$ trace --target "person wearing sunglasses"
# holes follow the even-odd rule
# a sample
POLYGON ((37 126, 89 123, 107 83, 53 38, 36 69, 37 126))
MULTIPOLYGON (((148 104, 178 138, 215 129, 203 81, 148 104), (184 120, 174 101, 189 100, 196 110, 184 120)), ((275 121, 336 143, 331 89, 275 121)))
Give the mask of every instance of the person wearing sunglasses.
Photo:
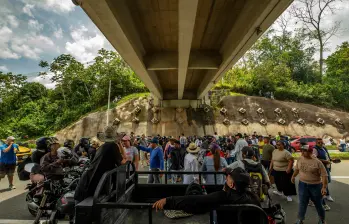
POLYGON ((312 148, 307 145, 302 145, 301 149, 302 151, 302 155, 297 162, 295 167, 295 171, 291 179, 292 183, 295 183, 295 178, 299 173, 299 182, 298 189, 299 197, 298 220, 296 224, 303 224, 309 200, 311 200, 316 208, 319 218, 319 224, 325 223, 325 210, 323 206, 323 199, 322 197, 326 195, 328 180, 328 175, 324 165, 321 161, 312 156, 313 152, 313 148, 312 148))
MULTIPOLYGON (((331 169, 331 159, 330 155, 328 151, 324 145, 322 138, 317 138, 316 143, 316 145, 313 151, 313 155, 321 161, 325 167, 328 175, 328 183, 331 183, 331 173, 330 175, 331 169)), ((329 190, 327 186, 327 189, 325 199, 329 200, 327 201, 333 202, 334 200, 331 196, 329 190)), ((324 209, 329 210, 329 207, 327 206, 324 207, 326 208, 324 209)))
POLYGON ((277 149, 273 151, 272 156, 269 172, 273 174, 277 190, 273 191, 274 194, 281 196, 286 196, 287 201, 290 202, 293 200, 291 196, 296 195, 296 189, 294 183, 291 182, 291 178, 293 173, 293 167, 294 159, 291 153, 285 149, 285 142, 280 140, 276 143, 277 149))

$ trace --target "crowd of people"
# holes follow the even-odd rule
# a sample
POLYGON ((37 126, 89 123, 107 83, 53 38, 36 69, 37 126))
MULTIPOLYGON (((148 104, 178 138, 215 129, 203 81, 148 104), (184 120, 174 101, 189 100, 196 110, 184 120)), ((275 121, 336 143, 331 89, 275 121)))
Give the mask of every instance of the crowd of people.
MULTIPOLYGON (((315 206, 319 216, 319 223, 325 223, 325 210, 331 210, 326 201, 333 201, 327 185, 331 182, 331 158, 321 138, 316 139, 316 147, 311 147, 305 143, 301 147, 302 155, 296 164, 291 152, 287 137, 280 133, 275 136, 260 136, 256 132, 251 135, 238 133, 230 136, 220 136, 216 133, 208 136, 186 136, 182 134, 176 137, 170 136, 138 136, 134 133, 126 134, 117 134, 112 126, 108 126, 102 135, 95 139, 82 138, 74 148, 74 141, 69 140, 65 141, 64 148, 68 149, 78 157, 88 157, 91 161, 91 165, 81 178, 75 194, 75 200, 78 202, 92 195, 98 184, 102 174, 129 161, 134 164, 136 171, 141 167, 154 171, 148 177, 147 183, 158 183, 162 181, 163 171, 175 171, 196 172, 201 171, 222 172, 216 175, 203 173, 203 180, 199 180, 199 174, 167 174, 168 181, 174 184, 181 183, 186 184, 197 183, 225 185, 224 191, 207 195, 204 199, 197 198, 173 197, 163 199, 154 204, 156 209, 187 207, 194 203, 201 204, 206 204, 212 201, 216 204, 228 201, 238 201, 231 190, 246 194, 246 200, 254 204, 264 201, 270 188, 274 194, 284 197, 288 202, 292 202, 296 193, 295 177, 299 176, 298 192, 299 204, 298 223, 303 223, 308 205, 315 206), (246 193, 247 188, 251 189, 246 193), (228 197, 225 195, 230 192, 228 197)), ((18 149, 13 137, 8 137, 5 144, 0 147, 1 154, 0 161, 0 180, 7 175, 11 189, 15 188, 13 184, 13 177, 16 161, 15 154, 18 149)), ((40 163, 42 170, 48 173, 57 167, 68 165, 73 161, 64 161, 57 155, 61 146, 58 142, 50 140, 50 151, 44 153, 37 162, 33 153, 32 161, 40 163)), ((37 145, 47 145, 46 138, 37 140, 37 145)), ((37 154, 41 151, 39 146, 37 154)))

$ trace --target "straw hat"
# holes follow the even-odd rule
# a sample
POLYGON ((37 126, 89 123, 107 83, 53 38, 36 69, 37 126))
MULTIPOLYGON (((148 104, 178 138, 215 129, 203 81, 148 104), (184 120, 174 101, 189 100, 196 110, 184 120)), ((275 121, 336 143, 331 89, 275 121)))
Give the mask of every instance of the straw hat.
POLYGON ((188 153, 194 153, 192 154, 197 153, 200 151, 200 147, 198 147, 194 144, 196 143, 190 143, 186 150, 187 150, 188 153))
POLYGON ((104 130, 104 142, 112 142, 116 141, 116 136, 117 134, 115 128, 112 126, 106 126, 104 130))

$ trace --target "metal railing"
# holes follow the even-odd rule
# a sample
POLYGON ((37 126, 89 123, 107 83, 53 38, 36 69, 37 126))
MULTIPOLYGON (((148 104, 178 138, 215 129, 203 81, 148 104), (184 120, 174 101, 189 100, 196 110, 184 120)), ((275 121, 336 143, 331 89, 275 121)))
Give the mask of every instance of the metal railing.
POLYGON ((214 185, 217 185, 217 175, 225 175, 225 172, 204 171, 199 171, 195 172, 189 171, 191 172, 185 171, 137 171, 135 174, 138 176, 144 174, 164 174, 165 178, 165 184, 168 184, 168 175, 176 174, 179 175, 198 175, 199 177, 199 184, 202 184, 202 176, 207 175, 214 175, 214 181, 215 179, 214 185))

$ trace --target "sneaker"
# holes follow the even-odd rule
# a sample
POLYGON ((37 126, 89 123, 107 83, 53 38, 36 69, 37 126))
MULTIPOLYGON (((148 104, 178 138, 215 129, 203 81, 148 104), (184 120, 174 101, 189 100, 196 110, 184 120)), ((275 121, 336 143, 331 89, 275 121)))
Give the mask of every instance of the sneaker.
POLYGON ((308 204, 308 206, 314 207, 316 205, 313 203, 314 202, 310 200, 308 204))
POLYGON ((293 201, 292 197, 288 196, 286 198, 288 202, 292 202, 293 201))
POLYGON ((329 194, 327 197, 326 195, 326 200, 331 201, 329 202, 334 202, 334 200, 329 194))
POLYGON ((281 196, 283 196, 283 193, 276 190, 272 192, 275 194, 281 196))
POLYGON ((326 204, 324 205, 323 206, 324 210, 326 211, 330 211, 331 208, 326 204))
POLYGON ((299 220, 295 223, 298 224, 303 224, 305 223, 301 220, 299 220))
POLYGON ((319 220, 318 224, 326 224, 326 221, 324 220, 319 220))
POLYGON ((9 188, 12 190, 17 188, 13 185, 9 185, 9 188))

